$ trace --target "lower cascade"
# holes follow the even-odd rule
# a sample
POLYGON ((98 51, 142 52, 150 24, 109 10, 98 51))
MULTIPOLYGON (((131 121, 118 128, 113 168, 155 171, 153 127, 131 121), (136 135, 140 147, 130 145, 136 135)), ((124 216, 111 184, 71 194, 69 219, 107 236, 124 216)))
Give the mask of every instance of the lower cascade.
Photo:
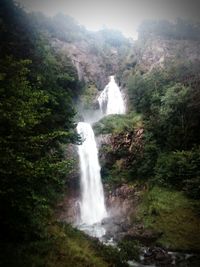
POLYGON ((90 124, 83 122, 79 122, 77 126, 77 132, 81 135, 83 143, 78 146, 78 152, 80 161, 81 179, 81 191, 80 212, 80 216, 81 224, 89 225, 93 225, 101 222, 103 218, 107 217, 107 213, 104 200, 104 195, 100 172, 100 167, 98 157, 98 152, 94 134, 93 130, 90 124))

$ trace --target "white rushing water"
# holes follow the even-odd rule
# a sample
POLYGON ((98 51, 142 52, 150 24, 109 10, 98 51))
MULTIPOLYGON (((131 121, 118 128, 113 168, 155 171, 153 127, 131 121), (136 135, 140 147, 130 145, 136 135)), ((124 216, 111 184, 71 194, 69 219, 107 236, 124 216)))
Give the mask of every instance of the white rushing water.
MULTIPOLYGON (((98 157, 98 151, 93 130, 90 124, 85 122, 79 122, 77 126, 77 132, 81 135, 83 143, 78 146, 78 150, 80 163, 81 177, 81 188, 80 211, 80 215, 79 228, 87 233, 92 236, 97 236, 95 237, 101 238, 106 232, 101 222, 103 218, 107 217, 107 213, 104 200, 104 195, 100 172, 100 167, 98 157)), ((114 76, 110 76, 110 81, 101 94, 98 99, 102 113, 106 115, 111 114, 125 114, 125 107, 123 99, 119 88, 115 81, 114 76)))
POLYGON ((98 159, 98 152, 93 130, 90 124, 83 122, 79 122, 77 126, 77 131, 81 136, 83 141, 82 145, 78 145, 78 150, 80 162, 81 176, 81 192, 80 211, 81 223, 87 225, 92 225, 96 223, 100 223, 103 218, 107 216, 104 200, 104 195, 100 172, 100 167, 98 159))
POLYGON ((114 76, 110 76, 110 80, 100 95, 98 99, 99 104, 102 112, 107 115, 112 114, 124 114, 125 112, 125 106, 123 98, 119 88, 115 80, 114 76))

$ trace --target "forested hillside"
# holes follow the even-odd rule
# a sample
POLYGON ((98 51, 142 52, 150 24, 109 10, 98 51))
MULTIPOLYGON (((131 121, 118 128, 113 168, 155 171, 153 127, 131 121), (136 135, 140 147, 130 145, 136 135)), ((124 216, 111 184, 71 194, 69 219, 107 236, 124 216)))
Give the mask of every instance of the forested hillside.
POLYGON ((66 230, 54 222, 53 212, 56 202, 65 188, 66 177, 70 170, 70 162, 64 159, 63 152, 63 144, 78 142, 74 120, 75 111, 72 104, 72 100, 78 93, 80 89, 77 73, 70 60, 67 56, 63 59, 53 51, 49 42, 45 35, 36 30, 33 20, 11 1, 1 1, 0 7, 1 21, 1 59, 0 84, 1 95, 0 118, 1 131, 0 144, 1 150, 0 154, 1 160, 0 166, 1 178, 0 184, 1 240, 1 254, 0 258, 1 266, 66 266, 64 262, 71 265, 81 266, 84 261, 97 266, 107 266, 98 259, 84 237, 76 237, 76 233, 72 234, 70 229, 66 230), (94 256, 90 260, 85 256, 89 253, 94 256), (85 244, 88 247, 84 249, 80 248, 85 244), (64 259, 60 258, 61 252, 64 259))
POLYGON ((199 175, 198 171, 199 167, 199 141, 200 119, 199 115, 200 103, 199 87, 200 83, 199 71, 200 67, 200 61, 198 53, 199 41, 197 40, 198 36, 199 27, 188 22, 182 21, 178 21, 175 25, 165 22, 159 24, 151 23, 141 25, 139 32, 141 36, 140 44, 140 53, 135 55, 135 66, 126 73, 126 85, 128 89, 129 103, 129 110, 137 113, 142 117, 144 132, 143 141, 144 149, 137 171, 134 168, 134 174, 138 177, 154 177, 153 180, 164 185, 168 184, 176 188, 183 190, 194 198, 199 197, 199 175), (144 70, 144 64, 149 67, 144 70), (174 172, 176 172, 176 176, 174 178, 174 172))
POLYGON ((131 41, 123 36, 119 31, 104 29, 97 32, 90 32, 80 25, 71 17, 61 14, 51 17, 47 17, 41 13, 27 13, 12 0, 1 0, 0 7, 1 64, 0 69, 0 207, 1 220, 0 265, 5 266, 120 266, 130 266, 127 260, 135 260, 145 265, 156 264, 156 266, 198 266, 199 260, 195 253, 200 253, 200 219, 199 215, 200 193, 200 70, 199 41, 200 24, 180 19, 175 22, 161 21, 151 21, 143 22, 138 29, 139 37, 137 41, 131 41), (74 228, 68 223, 67 213, 77 205, 80 171, 77 164, 77 146, 84 142, 76 132, 77 120, 86 120, 86 116, 96 115, 100 110, 98 98, 108 81, 110 75, 114 75, 120 87, 126 107, 126 114, 107 115, 93 125, 99 151, 99 158, 107 208, 110 212, 103 224, 115 246, 107 246, 74 228), (194 253, 196 256, 183 265, 174 265, 166 251, 178 251, 194 253), (141 255, 150 247, 155 254, 142 260, 141 255), (160 251, 156 247, 161 247, 164 252, 163 261, 158 259, 160 251))
MULTIPOLYGON (((67 144, 77 144, 81 142, 75 130, 76 125, 74 117, 76 113, 74 106, 84 85, 84 80, 79 80, 77 70, 73 64, 71 58, 55 49, 51 42, 54 35, 61 40, 66 37, 63 31, 59 37, 60 26, 56 29, 57 21, 51 25, 51 19, 47 19, 42 22, 42 15, 31 14, 27 15, 24 10, 11 0, 4 0, 0 2, 1 25, 1 55, 0 88, 1 92, 0 119, 1 130, 0 149, 1 161, 0 165, 1 179, 0 183, 1 241, 0 265, 7 266, 108 266, 112 263, 121 264, 121 260, 116 249, 103 248, 98 241, 91 240, 85 235, 65 224, 57 222, 54 212, 58 200, 62 199, 63 194, 66 190, 66 185, 72 169, 72 162, 64 156, 67 144), (44 23, 44 27, 37 26, 44 23)), ((88 34, 85 30, 73 23, 71 18, 64 17, 67 30, 67 38, 71 38, 69 33, 75 36, 75 40, 79 40, 78 31, 86 38, 88 34)))
POLYGON ((157 243, 173 249, 191 249, 198 250, 200 245, 198 236, 200 231, 199 224, 199 199, 200 187, 199 172, 200 164, 199 137, 200 121, 199 112, 200 108, 199 77, 200 62, 198 53, 199 41, 196 35, 200 27, 189 22, 179 21, 174 25, 167 22, 158 23, 152 22, 144 23, 139 30, 140 39, 136 42, 118 75, 120 82, 127 91, 128 99, 128 111, 126 115, 111 115, 104 118, 95 124, 95 131, 100 141, 100 156, 103 179, 113 187, 119 186, 123 198, 124 184, 129 184, 129 188, 135 188, 135 197, 132 196, 134 203, 138 203, 129 214, 129 222, 134 227, 131 231, 132 237, 141 240, 145 243, 150 237, 154 239, 156 234, 157 243), (151 235, 148 231, 145 238, 145 230, 153 231, 155 235, 151 235), (144 227, 141 232, 140 227, 144 227), (140 197, 138 202, 138 193, 140 197))

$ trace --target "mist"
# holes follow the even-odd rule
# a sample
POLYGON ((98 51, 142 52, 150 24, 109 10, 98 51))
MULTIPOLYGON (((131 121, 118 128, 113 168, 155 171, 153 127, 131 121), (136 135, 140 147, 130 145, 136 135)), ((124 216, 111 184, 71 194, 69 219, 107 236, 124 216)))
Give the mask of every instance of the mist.
POLYGON ((52 16, 60 12, 73 17, 82 25, 83 25, 88 29, 94 31, 101 29, 105 27, 120 30, 128 37, 135 37, 136 35, 138 25, 144 20, 149 19, 157 20, 164 19, 172 21, 179 17, 180 18, 198 20, 199 18, 199 14, 200 4, 198 0, 165 0, 167 1, 159 0, 116 0, 118 1, 112 0, 108 1, 104 0, 99 1, 95 0, 87 0, 83 1, 79 0, 60 0, 56 1, 50 0, 17 0, 27 11, 40 11, 49 16, 52 16))

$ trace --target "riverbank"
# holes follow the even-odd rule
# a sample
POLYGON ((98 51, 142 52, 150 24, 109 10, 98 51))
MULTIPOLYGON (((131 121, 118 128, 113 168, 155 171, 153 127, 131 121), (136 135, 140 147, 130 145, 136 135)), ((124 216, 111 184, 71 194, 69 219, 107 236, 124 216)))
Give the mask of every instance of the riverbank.
MULTIPOLYGON (((200 248, 200 239, 199 235, 200 231, 199 208, 199 200, 194 200, 190 199, 180 192, 157 186, 150 186, 146 183, 138 183, 132 184, 125 184, 114 189, 107 187, 106 195, 107 205, 114 223, 118 226, 116 239, 120 239, 120 237, 127 236, 139 241, 145 245, 158 245, 170 250, 199 252, 200 248)), ((115 228, 111 227, 112 231, 115 228)))
MULTIPOLYGON (((104 185, 106 204, 109 217, 102 221, 102 225, 106 231, 106 235, 100 239, 108 244, 123 247, 123 253, 128 254, 126 257, 127 260, 136 260, 138 266, 142 266, 139 264, 144 264, 160 266, 183 266, 190 267, 199 266, 200 259, 198 258, 199 248, 199 219, 198 211, 199 201, 190 200, 184 195, 179 192, 169 190, 159 187, 151 187, 145 183, 138 182, 133 184, 124 184, 121 186, 104 185)), ((67 197, 63 203, 59 205, 60 216, 59 219, 66 222, 69 218, 71 223, 77 218, 79 212, 76 205, 79 193, 75 192, 67 197)))

